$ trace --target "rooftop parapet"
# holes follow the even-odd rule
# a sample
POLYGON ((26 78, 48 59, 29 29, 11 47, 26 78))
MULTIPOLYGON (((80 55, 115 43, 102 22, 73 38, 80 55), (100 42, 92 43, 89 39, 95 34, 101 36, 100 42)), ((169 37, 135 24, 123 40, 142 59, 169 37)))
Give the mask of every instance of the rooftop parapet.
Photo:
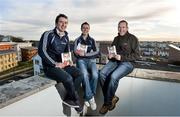
POLYGON ((38 76, 33 76, 31 77, 30 77, 26 79, 20 80, 16 82, 12 82, 8 84, 6 84, 2 86, 0 86, 0 108, 2 108, 8 105, 18 101, 24 98, 36 93, 40 91, 56 84, 56 82, 52 80, 38 76))

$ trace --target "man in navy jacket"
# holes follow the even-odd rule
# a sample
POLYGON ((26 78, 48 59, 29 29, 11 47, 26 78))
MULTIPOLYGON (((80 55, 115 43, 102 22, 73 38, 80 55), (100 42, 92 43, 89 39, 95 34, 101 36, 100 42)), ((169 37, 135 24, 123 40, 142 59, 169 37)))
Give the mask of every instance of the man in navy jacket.
POLYGON ((87 107, 91 107, 92 110, 96 110, 96 105, 94 97, 96 93, 97 84, 98 80, 98 72, 96 64, 96 58, 99 57, 100 54, 99 49, 97 46, 95 39, 93 39, 89 34, 90 26, 87 22, 83 22, 85 23, 82 23, 81 28, 82 34, 75 40, 74 45, 74 52, 77 59, 76 63, 77 67, 81 70, 84 76, 83 79, 82 85, 84 90, 84 94, 85 106, 87 107), (78 47, 80 46, 84 46, 84 48, 78 47))
POLYGON ((67 94, 64 100, 63 99, 63 103, 71 107, 75 108, 77 112, 82 112, 82 107, 80 104, 79 97, 77 93, 77 89, 79 88, 82 81, 82 78, 83 76, 80 70, 73 66, 72 67, 72 63, 69 62, 65 64, 62 61, 61 53, 70 52, 70 50, 68 34, 66 31, 67 26, 68 22, 68 18, 67 16, 63 14, 60 14, 56 17, 55 22, 56 27, 52 30, 44 32, 40 40, 38 51, 39 55, 41 56, 44 70, 46 76, 57 81, 57 83, 62 82, 67 92, 67 94))

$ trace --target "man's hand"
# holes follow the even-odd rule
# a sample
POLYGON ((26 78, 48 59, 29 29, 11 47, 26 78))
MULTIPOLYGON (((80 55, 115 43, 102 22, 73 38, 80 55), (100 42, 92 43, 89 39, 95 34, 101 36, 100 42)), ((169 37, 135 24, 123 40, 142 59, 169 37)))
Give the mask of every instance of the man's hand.
POLYGON ((78 50, 76 50, 75 53, 80 56, 85 56, 85 55, 84 51, 78 50))
POLYGON ((62 69, 63 68, 67 66, 63 63, 56 63, 55 67, 60 68, 62 69))
POLYGON ((115 59, 117 60, 121 60, 121 55, 117 54, 116 56, 115 54, 115 59))
POLYGON ((69 63, 69 66, 73 66, 73 62, 71 60, 69 63))
POLYGON ((113 54, 108 54, 108 58, 110 59, 115 57, 115 55, 113 54))

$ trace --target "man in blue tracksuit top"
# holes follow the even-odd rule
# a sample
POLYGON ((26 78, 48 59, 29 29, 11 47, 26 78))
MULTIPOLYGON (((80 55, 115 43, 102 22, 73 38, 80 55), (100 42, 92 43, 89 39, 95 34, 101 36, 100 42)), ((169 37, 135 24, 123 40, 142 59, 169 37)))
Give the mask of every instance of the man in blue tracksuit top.
POLYGON ((63 14, 60 14, 56 17, 55 22, 56 27, 52 30, 44 32, 40 40, 38 51, 39 54, 42 59, 43 66, 44 70, 46 76, 53 79, 57 81, 57 83, 62 82, 67 92, 65 99, 63 99, 63 103, 71 107, 73 107, 75 108, 77 112, 82 112, 82 107, 80 104, 79 97, 76 91, 79 87, 82 81, 82 78, 83 76, 80 70, 73 66, 72 65, 70 62, 65 64, 63 63, 62 62, 61 54, 65 52, 69 52, 70 50, 68 34, 65 30, 66 30, 68 22, 68 18, 67 16, 63 14))
POLYGON ((95 93, 96 95, 96 90, 98 79, 98 71, 96 65, 96 58, 100 55, 99 50, 94 39, 93 38, 89 36, 90 25, 86 22, 85 22, 81 25, 81 29, 82 33, 81 36, 76 39, 74 43, 74 51, 75 55, 77 58, 76 64, 78 68, 82 71, 84 78, 83 76, 83 80, 82 85, 84 90, 84 94, 85 106, 88 107, 90 106, 92 110, 96 110, 96 105, 94 97, 95 93))

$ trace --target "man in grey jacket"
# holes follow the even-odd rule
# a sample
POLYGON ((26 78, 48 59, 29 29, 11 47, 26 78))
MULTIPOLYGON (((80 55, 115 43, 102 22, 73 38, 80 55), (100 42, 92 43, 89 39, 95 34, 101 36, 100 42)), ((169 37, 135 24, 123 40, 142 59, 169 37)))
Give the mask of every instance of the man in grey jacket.
POLYGON ((118 36, 115 37, 113 41, 111 46, 115 46, 116 50, 116 54, 112 54, 110 53, 108 54, 109 62, 104 66, 100 72, 100 79, 104 97, 104 103, 102 107, 99 112, 100 114, 104 114, 114 109, 119 99, 115 94, 116 91, 119 83, 119 80, 128 74, 133 71, 133 62, 137 59, 139 58, 139 43, 137 38, 133 35, 128 32, 128 25, 127 21, 123 20, 121 20, 118 25, 118 36))

